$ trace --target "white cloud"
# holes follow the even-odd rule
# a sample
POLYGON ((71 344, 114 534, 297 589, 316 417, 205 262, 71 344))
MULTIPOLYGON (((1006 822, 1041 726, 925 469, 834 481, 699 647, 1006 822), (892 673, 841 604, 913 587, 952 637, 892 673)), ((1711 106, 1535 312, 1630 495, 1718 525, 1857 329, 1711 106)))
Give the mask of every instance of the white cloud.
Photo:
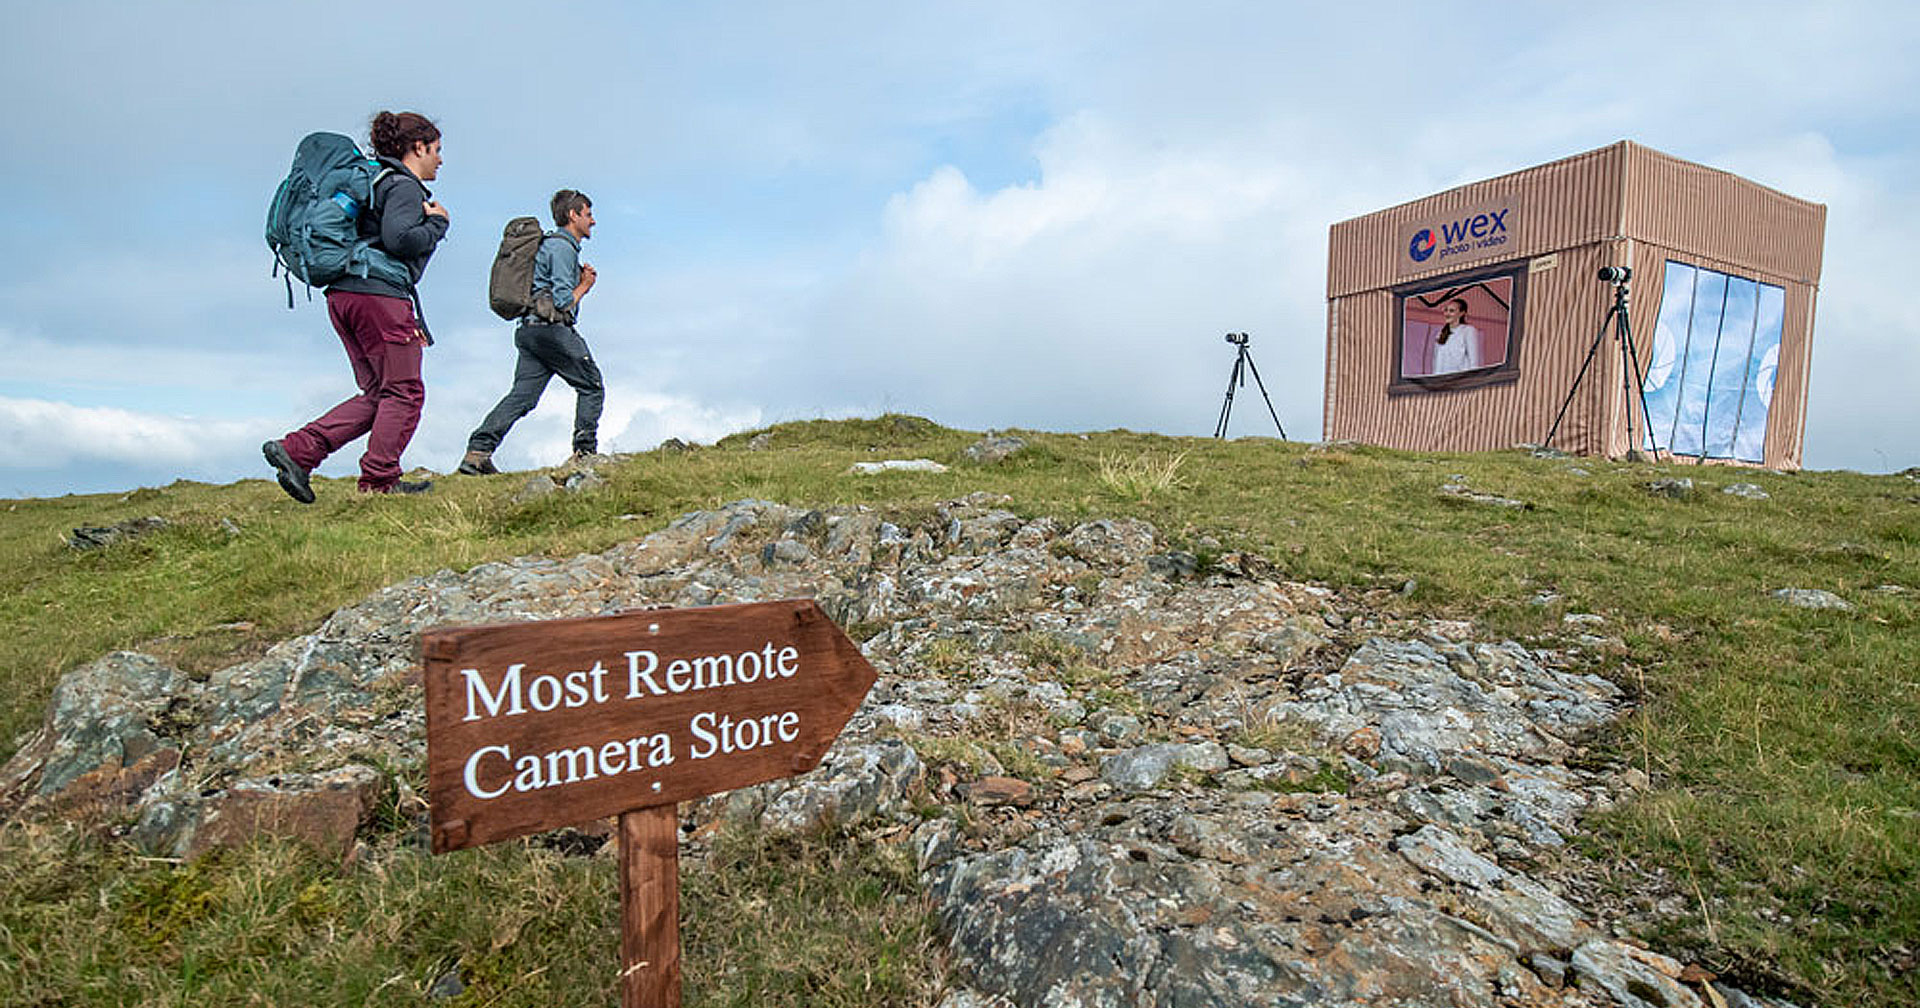
POLYGON ((161 465, 193 466, 232 451, 258 430, 245 421, 219 420, 189 416, 162 416, 109 407, 83 407, 43 400, 0 398, 0 467, 26 469, 58 469, 80 461, 146 467, 161 465))
MULTIPOLYGON (((1317 432, 1323 331, 1325 224, 1320 204, 1346 188, 1323 168, 1286 159, 1262 142, 1173 145, 1135 138, 1125 124, 1085 112, 1049 132, 1039 146, 1040 180, 981 193, 954 167, 940 168, 888 204, 882 240, 839 287, 825 295, 810 329, 838 334, 833 357, 793 359, 790 367, 847 390, 965 426, 1128 427, 1183 433, 1210 432, 1234 355, 1220 337, 1229 330, 1254 333, 1254 356, 1290 434, 1311 437, 1317 432)), ((1234 433, 1272 433, 1257 401, 1253 418, 1234 424, 1234 433)))

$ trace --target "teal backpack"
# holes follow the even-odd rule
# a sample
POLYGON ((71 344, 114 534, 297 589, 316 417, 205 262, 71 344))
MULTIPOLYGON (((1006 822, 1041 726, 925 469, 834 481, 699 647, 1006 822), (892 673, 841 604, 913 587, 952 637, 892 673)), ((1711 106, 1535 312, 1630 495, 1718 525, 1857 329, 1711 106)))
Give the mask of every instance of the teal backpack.
POLYGON ((303 138, 296 151, 291 170, 274 195, 268 213, 264 237, 275 257, 274 275, 285 268, 289 307, 293 307, 292 279, 299 279, 309 288, 324 288, 348 276, 377 278, 411 291, 414 281, 407 267, 360 233, 360 214, 372 211, 375 186, 394 170, 363 154, 348 136, 320 131, 303 138))

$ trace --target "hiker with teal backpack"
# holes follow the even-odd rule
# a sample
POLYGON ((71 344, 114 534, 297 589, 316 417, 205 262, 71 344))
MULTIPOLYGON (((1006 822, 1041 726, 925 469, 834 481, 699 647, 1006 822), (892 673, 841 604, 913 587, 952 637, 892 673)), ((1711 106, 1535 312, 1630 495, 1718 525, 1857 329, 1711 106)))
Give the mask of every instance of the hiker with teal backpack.
POLYGON ((578 191, 562 188, 549 201, 556 230, 543 233, 534 217, 517 217, 507 224, 490 278, 489 302, 496 314, 519 323, 514 333, 517 361, 511 388, 470 435, 467 452, 455 471, 467 475, 491 475, 498 472, 491 455, 513 425, 535 407, 552 377, 559 376, 577 391, 570 463, 583 464, 597 458, 597 427, 605 401, 602 375, 585 341, 575 327, 581 302, 598 278, 594 268, 579 261, 580 243, 589 238, 595 224, 590 199, 578 191))
POLYGON ((281 487, 298 502, 314 501, 309 474, 331 454, 365 434, 369 441, 360 461, 359 490, 370 493, 417 493, 430 489, 431 481, 401 481, 400 457, 418 427, 425 397, 422 369, 423 349, 431 343, 416 288, 433 252, 448 230, 449 216, 423 184, 435 180, 442 162, 440 130, 423 115, 382 111, 372 120, 371 139, 376 158, 367 158, 344 136, 320 133, 302 140, 292 171, 269 209, 267 237, 279 266, 293 279, 324 288, 329 318, 342 343, 359 392, 301 428, 262 445, 281 487))

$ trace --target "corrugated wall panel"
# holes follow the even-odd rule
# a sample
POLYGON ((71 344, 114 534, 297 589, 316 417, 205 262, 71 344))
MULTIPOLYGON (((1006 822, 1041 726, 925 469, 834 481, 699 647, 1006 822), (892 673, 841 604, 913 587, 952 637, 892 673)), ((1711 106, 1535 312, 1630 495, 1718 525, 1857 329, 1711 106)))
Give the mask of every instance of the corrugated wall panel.
POLYGON ((1619 241, 1606 241, 1559 253, 1560 267, 1550 274, 1534 274, 1545 281, 1530 287, 1526 322, 1535 353, 1522 362, 1540 377, 1540 392, 1526 403, 1538 430, 1528 441, 1540 443, 1564 403, 1567 409, 1550 446, 1577 454, 1605 454, 1616 427, 1620 376, 1618 346, 1607 314, 1612 303, 1612 287, 1595 278, 1599 268, 1624 260, 1619 241))
POLYGON ((1334 404, 1340 400, 1339 366, 1342 354, 1342 334, 1340 322, 1340 302, 1336 299, 1328 299, 1328 333, 1324 362, 1325 366, 1322 429, 1323 436, 1332 437, 1325 433, 1332 428, 1333 421, 1332 412, 1334 404))
POLYGON ((1764 272, 1803 284, 1817 285, 1821 274, 1826 207, 1795 198, 1727 172, 1696 164, 1635 144, 1627 144, 1623 219, 1626 233, 1664 247, 1691 254, 1719 256, 1738 268, 1729 272, 1743 273, 1764 272))
POLYGON ((1799 469, 1803 463, 1806 411, 1810 381, 1811 355, 1811 335, 1817 302, 1818 286, 1796 284, 1788 288, 1786 300, 1786 324, 1792 326, 1797 322, 1801 328, 1802 338, 1789 342, 1784 334, 1776 387, 1775 411, 1770 413, 1765 465, 1774 468, 1799 469))

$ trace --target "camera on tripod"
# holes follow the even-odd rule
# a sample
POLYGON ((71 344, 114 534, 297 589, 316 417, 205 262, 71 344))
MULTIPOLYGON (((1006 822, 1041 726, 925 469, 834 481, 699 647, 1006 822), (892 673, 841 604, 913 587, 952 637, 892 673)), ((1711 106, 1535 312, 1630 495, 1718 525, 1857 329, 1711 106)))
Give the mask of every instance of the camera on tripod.
POLYGON ((1214 436, 1223 439, 1226 433, 1236 387, 1244 386, 1245 376, 1250 372, 1253 376, 1275 424, 1276 430, 1281 438, 1285 439, 1286 435, 1250 354, 1250 335, 1244 332, 1228 332, 1224 337, 1226 341, 1238 348, 1236 358, 1229 377, 1225 398, 1216 426, 1214 436))
MULTIPOLYGON (((1630 400, 1637 390, 1643 425, 1650 416, 1645 389, 1646 376, 1631 332, 1629 306, 1630 297, 1628 282, 1632 274, 1631 268, 1623 265, 1607 265, 1598 270, 1596 279, 1613 285, 1613 301, 1562 404, 1541 444, 1550 448, 1555 435, 1611 326, 1619 343, 1623 401, 1630 400)), ((1636 440, 1633 409, 1629 405, 1625 412, 1629 462, 1645 458, 1640 441, 1636 440)), ((1651 431, 1643 431, 1643 437, 1651 439, 1651 431)))

